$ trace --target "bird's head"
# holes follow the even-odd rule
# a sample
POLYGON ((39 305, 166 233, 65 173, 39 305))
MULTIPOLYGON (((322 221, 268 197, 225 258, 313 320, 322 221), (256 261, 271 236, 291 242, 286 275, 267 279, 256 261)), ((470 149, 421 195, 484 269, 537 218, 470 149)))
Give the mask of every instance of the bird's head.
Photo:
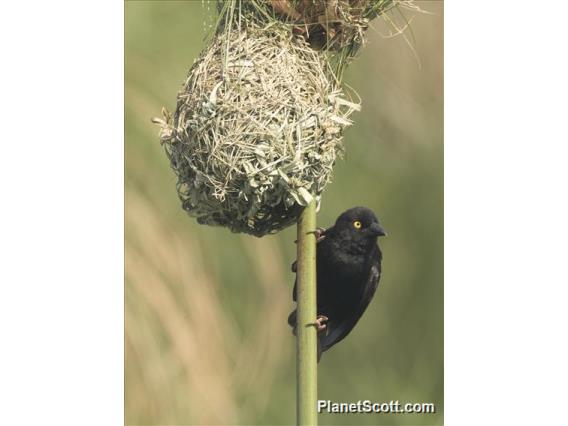
POLYGON ((355 207, 346 211, 339 216, 334 226, 335 230, 344 238, 366 245, 375 243, 378 237, 387 235, 385 231, 380 224, 378 218, 371 209, 364 207, 355 207))

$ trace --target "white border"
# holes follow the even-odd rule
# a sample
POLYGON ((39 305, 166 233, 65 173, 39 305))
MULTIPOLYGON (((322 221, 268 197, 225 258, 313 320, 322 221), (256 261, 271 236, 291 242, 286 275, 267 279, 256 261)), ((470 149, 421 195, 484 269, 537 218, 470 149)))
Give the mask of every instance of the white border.
POLYGON ((62 2, 42 1, 8 2, 2 6, 0 36, 2 41, 1 92, 2 139, 0 159, 1 210, 0 325, 0 417, 5 425, 121 425, 123 421, 123 4, 110 0, 91 2, 62 2))
POLYGON ((567 7, 565 2, 550 1, 537 4, 528 1, 475 3, 447 1, 445 21, 445 254, 445 412, 447 425, 511 424, 543 425, 565 423, 567 368, 566 336, 568 292, 567 261, 567 130, 568 112, 566 26, 567 7))

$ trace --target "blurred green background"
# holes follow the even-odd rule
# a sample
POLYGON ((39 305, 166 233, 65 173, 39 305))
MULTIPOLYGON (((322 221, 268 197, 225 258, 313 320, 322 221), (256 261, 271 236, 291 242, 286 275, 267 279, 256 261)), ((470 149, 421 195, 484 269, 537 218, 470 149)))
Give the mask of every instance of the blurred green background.
MULTIPOLYGON (((213 7, 198 1, 131 1, 125 2, 125 423, 129 425, 236 424, 295 424, 295 341, 285 320, 293 307, 291 294, 294 278, 289 266, 295 258, 295 227, 261 239, 231 233, 224 229, 200 226, 181 209, 175 190, 176 180, 158 140, 158 128, 149 121, 165 106, 173 112, 178 89, 211 28, 213 7)), ((383 274, 378 293, 357 327, 342 343, 325 353, 319 366, 319 398, 340 402, 372 401, 435 402, 437 414, 320 414, 320 424, 438 425, 443 423, 443 2, 418 1, 419 6, 431 14, 405 14, 412 17, 412 31, 407 33, 412 49, 403 36, 389 37, 392 30, 386 22, 377 21, 368 33, 369 43, 347 73, 346 81, 363 97, 363 111, 355 115, 356 124, 345 133, 346 155, 336 166, 333 180, 324 193, 318 224, 329 227, 341 211, 358 204, 373 208, 390 235, 380 241, 384 255, 383 274)))

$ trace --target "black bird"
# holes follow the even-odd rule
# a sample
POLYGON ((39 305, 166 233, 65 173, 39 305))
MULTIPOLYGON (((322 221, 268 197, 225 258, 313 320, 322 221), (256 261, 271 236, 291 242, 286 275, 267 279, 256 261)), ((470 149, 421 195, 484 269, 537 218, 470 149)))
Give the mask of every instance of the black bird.
MULTIPOLYGON (((316 248, 317 270, 317 317, 316 326, 318 330, 318 362, 322 353, 346 337, 356 324, 368 306, 378 286, 381 273, 382 254, 377 243, 377 238, 386 234, 373 211, 365 207, 356 207, 346 211, 339 216, 334 226, 326 230, 319 228, 316 232, 317 244, 316 248)), ((296 320, 296 309, 289 316, 288 321, 295 334, 296 320)), ((296 301, 296 282, 293 291, 293 300, 296 301)), ((296 273, 296 261, 291 268, 296 273)))

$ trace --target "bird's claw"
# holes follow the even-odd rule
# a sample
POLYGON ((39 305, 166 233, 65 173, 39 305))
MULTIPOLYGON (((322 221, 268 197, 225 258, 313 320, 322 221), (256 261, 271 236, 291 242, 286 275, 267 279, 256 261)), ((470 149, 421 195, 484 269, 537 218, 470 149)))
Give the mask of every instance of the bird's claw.
POLYGON ((327 326, 325 323, 328 321, 328 317, 323 315, 318 315, 314 324, 316 327, 318 333, 326 330, 327 326))
POLYGON ((324 239, 326 230, 327 229, 319 227, 315 230, 311 232, 308 232, 314 234, 316 239, 316 243, 317 243, 324 239))
MULTIPOLYGON (((326 229, 324 228, 318 227, 313 231, 307 232, 308 235, 313 233, 316 239, 316 243, 318 243, 324 239, 325 237, 326 229)), ((295 240, 294 243, 298 244, 298 240, 295 240)))

